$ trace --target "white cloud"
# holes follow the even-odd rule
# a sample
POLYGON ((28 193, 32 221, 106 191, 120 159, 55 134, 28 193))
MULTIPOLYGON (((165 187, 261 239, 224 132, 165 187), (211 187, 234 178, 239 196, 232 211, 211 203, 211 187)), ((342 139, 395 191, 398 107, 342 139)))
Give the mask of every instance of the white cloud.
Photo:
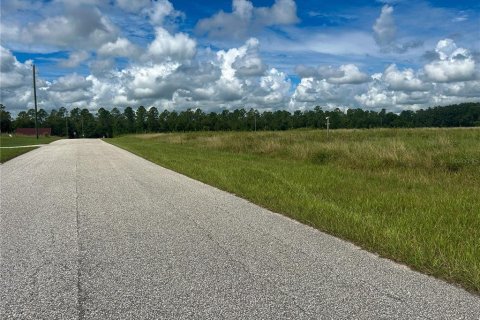
POLYGON ((393 43, 396 37, 396 29, 395 22, 393 16, 393 7, 385 4, 382 8, 380 16, 377 19, 373 27, 375 39, 380 46, 388 46, 393 43))
POLYGON ((383 73, 382 78, 388 85, 388 89, 399 91, 425 91, 431 89, 431 86, 419 79, 412 68, 408 68, 402 71, 398 70, 397 66, 395 64, 391 64, 383 73))
POLYGON ((258 20, 256 22, 266 26, 279 25, 288 25, 298 23, 299 19, 296 14, 296 5, 295 1, 291 0, 276 0, 272 7, 260 7, 255 9, 254 12, 256 15, 258 20))
POLYGON ((387 4, 382 7, 380 15, 373 26, 374 38, 378 46, 385 52, 389 52, 404 53, 411 49, 419 47, 424 43, 418 40, 409 40, 402 43, 397 43, 397 29, 393 15, 394 10, 392 6, 387 4))
POLYGON ((338 84, 358 84, 368 82, 370 79, 366 74, 361 72, 358 67, 352 64, 349 64, 340 66, 339 70, 344 74, 339 77, 331 77, 327 79, 328 82, 338 84))
POLYGON ((366 74, 360 71, 356 65, 352 64, 348 64, 344 65, 341 65, 338 69, 331 66, 320 66, 316 68, 313 68, 302 65, 296 66, 295 71, 300 75, 298 76, 307 78, 312 77, 320 80, 325 79, 328 83, 337 84, 359 84, 371 81, 370 80, 370 77, 366 74))
POLYGON ((75 73, 59 78, 52 83, 49 87, 49 91, 56 92, 64 93, 70 91, 83 90, 87 90, 92 86, 92 82, 81 76, 75 73))
POLYGON ((118 6, 122 9, 128 12, 137 13, 151 5, 151 0, 133 0, 135 1, 129 0, 116 0, 118 6))
POLYGON ((363 93, 355 95, 354 98, 360 107, 369 109, 378 110, 385 108, 390 111, 398 112, 406 108, 411 109, 417 109, 428 104, 430 101, 430 93, 426 92, 409 92, 390 90, 386 88, 384 83, 372 83, 369 87, 367 91, 363 93))
POLYGON ((89 67, 91 74, 95 76, 102 77, 107 75, 114 71, 114 68, 115 64, 113 59, 100 59, 98 60, 94 60, 89 63, 89 67))
POLYGON ((171 2, 167 0, 157 0, 159 1, 153 2, 152 7, 146 10, 147 14, 149 17, 152 24, 156 25, 160 25, 160 26, 164 24, 165 18, 169 17, 173 19, 178 18, 182 18, 185 16, 183 12, 175 10, 171 2))
POLYGON ((394 99, 393 99, 391 91, 389 92, 375 86, 373 86, 366 92, 359 95, 355 96, 355 98, 360 105, 372 109, 385 108, 389 109, 395 105, 394 99))
POLYGON ((0 57, 1 55, 0 64, 0 88, 9 90, 16 89, 20 88, 25 89, 25 87, 31 85, 32 73, 31 60, 24 63, 20 63, 12 53, 11 51, 7 49, 0 45, 0 57))
POLYGON ((261 103, 268 105, 282 105, 280 104, 285 103, 288 96, 291 85, 290 81, 285 73, 281 72, 274 68, 271 68, 260 80, 260 87, 263 91, 261 95, 261 103))
POLYGON ((330 107, 347 106, 354 106, 354 101, 353 99, 354 95, 364 90, 364 85, 343 85, 330 83, 325 79, 318 79, 311 77, 302 78, 291 98, 290 105, 291 109, 304 108, 319 104, 325 105, 330 107))
POLYGON ((371 34, 361 31, 351 31, 329 32, 316 28, 301 29, 297 28, 290 28, 285 31, 286 36, 275 34, 269 34, 268 39, 263 41, 267 50, 279 53, 306 53, 304 52, 318 53, 341 56, 367 56, 365 55, 373 56, 378 55, 375 42, 371 34))
POLYGON ((0 58, 1 56, 0 63, 0 70, 2 73, 6 73, 11 71, 15 68, 15 64, 18 63, 17 59, 14 57, 10 50, 7 49, 2 46, 0 46, 0 58))
POLYGON ((436 51, 440 59, 425 65, 424 70, 427 77, 434 82, 449 82, 473 80, 476 76, 476 69, 475 62, 468 50, 461 48, 457 48, 456 44, 450 39, 445 39, 439 41, 436 47, 436 51))
POLYGON ((168 76, 172 75, 179 66, 179 63, 169 62, 168 63, 158 64, 142 67, 134 67, 125 72, 132 79, 126 85, 129 90, 131 97, 136 99, 149 98, 164 98, 171 99, 173 93, 177 88, 183 85, 180 83, 174 83, 167 80, 168 76))
POLYGON ((196 42, 184 33, 176 33, 175 35, 171 35, 168 31, 161 27, 156 27, 156 36, 153 42, 148 46, 147 55, 143 58, 159 62, 167 60, 173 60, 178 61, 187 60, 193 58, 196 52, 196 42))
POLYGON ((266 65, 262 61, 259 51, 259 42, 257 38, 252 38, 247 41, 245 45, 239 49, 238 55, 232 65, 235 70, 235 74, 240 77, 245 76, 258 76, 263 75, 266 69, 266 65))
POLYGON ((139 53, 139 49, 131 43, 128 39, 118 37, 115 42, 109 42, 102 45, 98 50, 98 54, 103 56, 122 57, 136 57, 139 53))
MULTIPOLYGON (((423 67, 415 68, 406 68, 391 64, 382 71, 369 76, 360 70, 359 65, 349 63, 333 66, 324 65, 317 67, 297 66, 296 71, 301 78, 299 84, 294 88, 284 68, 268 65, 264 62, 260 48, 260 40, 253 38, 247 40, 241 45, 217 51, 196 46, 196 41, 187 34, 169 32, 163 27, 157 27, 155 37, 145 48, 144 54, 124 36, 116 36, 98 47, 97 55, 89 54, 92 58, 87 60, 89 50, 72 50, 69 58, 62 63, 74 65, 83 61, 88 61, 90 75, 69 74, 50 82, 38 78, 39 103, 42 108, 49 109, 65 105, 87 107, 93 110, 100 106, 111 107, 137 106, 142 105, 181 109, 200 107, 205 110, 217 111, 221 108, 233 108, 242 106, 270 110, 289 106, 291 110, 299 108, 305 109, 318 105, 329 108, 361 107, 378 110, 382 108, 398 112, 406 108, 413 109, 435 105, 479 100, 480 94, 480 81, 476 78, 477 67, 472 56, 467 50, 457 47, 453 41, 446 39, 439 42, 436 49, 437 59, 423 67), (126 64, 115 64, 114 57, 125 56, 130 58, 126 64), (461 70, 471 70, 472 62, 474 75, 461 70), (443 72, 427 73, 438 68, 443 72)), ((32 107, 31 80, 31 62, 20 63, 8 48, 1 47, 0 75, 1 101, 12 111, 32 107)), ((253 5, 249 10, 249 1, 237 1, 235 10, 242 16, 256 15, 253 5)), ((270 44, 262 41, 262 47, 270 44)))
POLYGON ((476 98, 478 102, 480 98, 480 80, 473 81, 457 82, 450 83, 446 83, 438 84, 437 88, 439 93, 440 92, 446 96, 453 96, 463 98, 461 97, 468 98, 476 98))
POLYGON ((100 11, 94 7, 79 6, 74 8, 66 8, 63 15, 50 16, 39 21, 24 23, 22 22, 6 24, 3 20, 1 23, 1 30, 2 40, 24 51, 43 52, 49 52, 65 48, 69 50, 75 49, 84 50, 89 50, 96 49, 105 43, 116 39, 118 31, 108 18, 102 15, 100 11))
POLYGON ((270 26, 287 25, 296 24, 299 20, 296 13, 296 3, 292 0, 275 0, 275 3, 270 7, 254 7, 251 1, 247 0, 233 0, 232 5, 232 13, 226 13, 222 10, 210 18, 202 19, 197 23, 196 30, 201 34, 206 34, 212 37, 223 38, 244 38, 249 36, 253 32, 262 28, 270 26))
POLYGON ((89 58, 89 53, 85 51, 75 51, 77 52, 73 52, 69 55, 68 59, 62 60, 59 61, 59 65, 63 67, 69 68, 73 68, 76 67, 89 58))

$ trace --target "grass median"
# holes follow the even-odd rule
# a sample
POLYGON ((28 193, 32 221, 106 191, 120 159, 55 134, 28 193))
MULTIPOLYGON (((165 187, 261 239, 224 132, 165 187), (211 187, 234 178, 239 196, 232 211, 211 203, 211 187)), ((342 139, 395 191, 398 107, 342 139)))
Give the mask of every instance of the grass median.
POLYGON ((407 129, 333 130, 328 138, 323 130, 299 130, 280 132, 214 132, 133 135, 105 140, 111 143, 168 168, 240 196, 260 205, 310 225, 328 233, 349 240, 366 249, 408 265, 417 270, 457 283, 474 292, 480 293, 480 129, 407 129))
POLYGON ((2 134, 0 137, 0 163, 3 163, 15 157, 33 150, 38 147, 21 147, 24 146, 43 144, 47 144, 54 141, 59 139, 59 137, 40 137, 37 141, 36 137, 16 135, 9 136, 11 135, 2 134), (19 147, 17 148, 2 148, 4 147, 19 147))

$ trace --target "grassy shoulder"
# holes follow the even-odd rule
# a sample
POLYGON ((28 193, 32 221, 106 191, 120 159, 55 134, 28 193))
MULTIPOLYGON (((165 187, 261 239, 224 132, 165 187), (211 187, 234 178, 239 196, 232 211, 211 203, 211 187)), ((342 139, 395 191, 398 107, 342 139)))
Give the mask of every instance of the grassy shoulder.
MULTIPOLYGON (((30 145, 47 144, 54 141, 59 139, 59 137, 40 137, 37 141, 36 137, 24 136, 11 136, 2 134, 0 137, 0 147, 13 147, 30 145)), ((13 158, 30 151, 35 149, 37 147, 24 147, 20 148, 0 148, 0 163, 3 163, 13 158)))
POLYGON ((308 130, 277 132, 211 132, 124 136, 107 141, 161 165, 240 196, 260 205, 279 212, 324 231, 351 241, 364 248, 408 265, 418 270, 459 284, 473 291, 480 292, 480 188, 480 129, 380 129, 376 130, 335 130, 327 140, 324 132, 308 130))

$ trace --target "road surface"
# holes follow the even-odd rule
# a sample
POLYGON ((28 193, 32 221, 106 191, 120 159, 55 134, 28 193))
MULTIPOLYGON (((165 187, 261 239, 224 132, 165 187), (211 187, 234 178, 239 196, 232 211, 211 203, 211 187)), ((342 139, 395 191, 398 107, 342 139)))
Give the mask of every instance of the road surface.
POLYGON ((0 233, 1 240, 0 319, 298 319, 423 319, 480 319, 480 298, 445 282, 414 272, 403 266, 364 251, 353 245, 271 212, 227 193, 163 168, 100 140, 61 140, 30 152, 1 165, 1 210, 0 233))

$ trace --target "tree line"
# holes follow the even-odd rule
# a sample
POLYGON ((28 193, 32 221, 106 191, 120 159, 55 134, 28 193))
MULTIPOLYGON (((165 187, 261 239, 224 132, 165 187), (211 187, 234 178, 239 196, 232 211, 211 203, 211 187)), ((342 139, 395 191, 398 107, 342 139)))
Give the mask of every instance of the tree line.
MULTIPOLYGON (((73 108, 70 112, 64 107, 48 112, 41 108, 37 113, 38 126, 51 128, 53 135, 62 136, 91 138, 98 137, 111 137, 124 134, 141 133, 195 131, 244 131, 267 130, 285 130, 299 128, 326 128, 326 117, 329 117, 330 128, 402 128, 425 127, 465 127, 480 126, 480 103, 463 103, 461 104, 429 108, 415 111, 405 110, 399 113, 388 112, 384 109, 377 111, 359 109, 349 109, 345 112, 338 108, 334 110, 323 110, 319 105, 312 110, 290 112, 285 110, 269 111, 261 112, 255 109, 246 109, 242 108, 206 113, 199 109, 188 109, 180 112, 165 110, 161 112, 155 107, 147 109, 141 106, 136 109, 127 106, 123 111, 115 107, 110 110, 102 107, 94 114, 86 108, 73 108)), ((35 110, 20 111, 14 120, 4 105, 0 105, 1 132, 12 132, 17 128, 35 128, 35 110)))

